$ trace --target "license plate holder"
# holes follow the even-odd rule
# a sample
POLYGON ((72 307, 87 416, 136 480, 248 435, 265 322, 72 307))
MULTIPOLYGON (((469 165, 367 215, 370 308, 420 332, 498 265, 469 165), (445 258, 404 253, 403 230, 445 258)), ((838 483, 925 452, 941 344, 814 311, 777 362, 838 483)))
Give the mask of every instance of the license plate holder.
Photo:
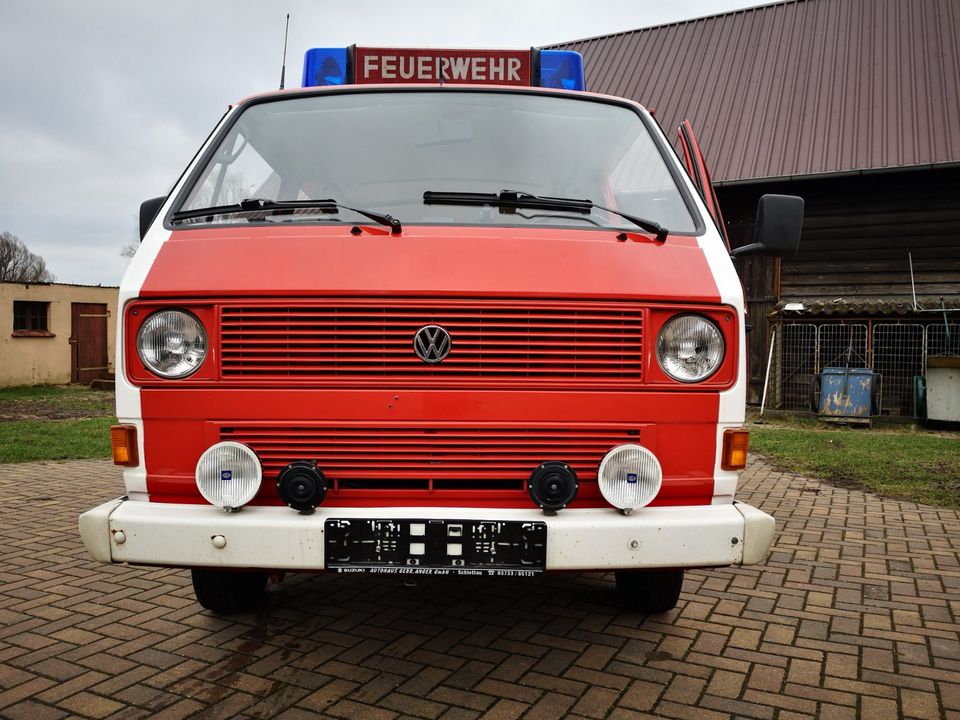
POLYGON ((545 522, 524 521, 340 518, 326 519, 324 537, 326 570, 335 572, 399 574, 529 576, 545 571, 547 527, 545 522))

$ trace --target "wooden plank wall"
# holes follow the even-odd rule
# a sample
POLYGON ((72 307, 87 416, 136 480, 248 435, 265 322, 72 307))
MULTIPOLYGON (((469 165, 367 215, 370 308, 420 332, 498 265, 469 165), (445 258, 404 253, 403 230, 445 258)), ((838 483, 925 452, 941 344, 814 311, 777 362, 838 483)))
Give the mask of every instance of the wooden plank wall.
POLYGON ((763 257, 742 258, 738 263, 754 330, 748 339, 751 382, 749 401, 758 402, 769 339, 766 316, 778 300, 806 298, 912 298, 908 254, 912 255, 917 294, 922 305, 934 306, 940 296, 960 296, 960 167, 847 176, 789 182, 750 184, 717 188, 734 247, 751 241, 758 197, 766 193, 796 194, 805 198, 807 208, 799 255, 779 261, 763 257))

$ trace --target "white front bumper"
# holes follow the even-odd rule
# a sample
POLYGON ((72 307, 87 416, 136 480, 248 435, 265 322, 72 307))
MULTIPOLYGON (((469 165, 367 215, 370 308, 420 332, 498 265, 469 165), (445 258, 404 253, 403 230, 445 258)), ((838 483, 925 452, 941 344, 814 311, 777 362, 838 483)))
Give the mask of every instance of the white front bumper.
POLYGON ((534 509, 400 508, 319 508, 312 516, 301 515, 286 507, 247 507, 231 515, 211 506, 141 502, 120 498, 101 505, 79 516, 80 534, 89 553, 98 561, 188 567, 202 566, 296 570, 322 570, 324 566, 324 523, 327 518, 462 519, 539 521, 547 523, 547 570, 602 570, 667 567, 699 567, 757 563, 765 558, 774 534, 774 518, 747 504, 645 508, 625 517, 612 509, 568 509, 549 517, 534 509), (222 548, 215 547, 213 539, 219 535, 226 541, 222 548))

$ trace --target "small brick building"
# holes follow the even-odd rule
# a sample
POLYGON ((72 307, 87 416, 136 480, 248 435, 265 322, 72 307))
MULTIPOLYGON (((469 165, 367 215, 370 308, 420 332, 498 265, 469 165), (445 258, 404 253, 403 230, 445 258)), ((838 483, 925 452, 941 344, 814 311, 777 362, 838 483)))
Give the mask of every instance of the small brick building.
POLYGON ((118 295, 118 287, 87 286, 55 283, 35 284, 4 282, 0 284, 0 386, 86 382, 111 376, 113 371, 118 295))

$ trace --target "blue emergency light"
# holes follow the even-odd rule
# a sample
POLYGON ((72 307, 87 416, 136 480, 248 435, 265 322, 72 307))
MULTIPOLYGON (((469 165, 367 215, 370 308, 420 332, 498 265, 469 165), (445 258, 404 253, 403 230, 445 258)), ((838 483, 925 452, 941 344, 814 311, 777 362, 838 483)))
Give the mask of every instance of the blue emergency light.
POLYGON ((302 87, 339 85, 348 84, 348 48, 315 48, 307 51, 305 56, 303 74, 302 87))
POLYGON ((543 50, 533 48, 529 51, 483 50, 382 49, 351 46, 346 48, 314 48, 307 51, 304 62, 302 87, 311 87, 378 82, 415 83, 448 81, 484 84, 529 85, 566 90, 585 91, 583 56, 577 51, 543 50))
POLYGON ((548 88, 583 91, 585 90, 585 79, 582 55, 578 52, 574 51, 540 50, 539 55, 540 69, 540 86, 548 88))

